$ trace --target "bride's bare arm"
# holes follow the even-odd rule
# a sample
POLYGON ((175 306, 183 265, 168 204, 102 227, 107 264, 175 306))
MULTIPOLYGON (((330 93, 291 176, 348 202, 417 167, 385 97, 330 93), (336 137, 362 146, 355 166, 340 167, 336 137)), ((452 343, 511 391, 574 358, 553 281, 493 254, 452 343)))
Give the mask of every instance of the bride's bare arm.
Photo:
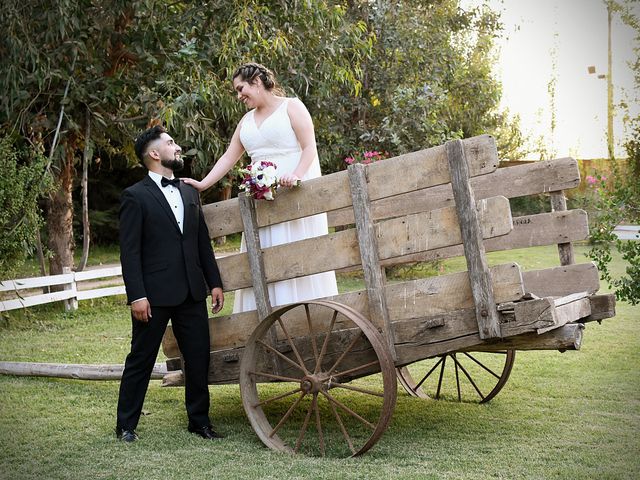
POLYGON ((181 179, 186 183, 195 187, 199 192, 207 189, 223 178, 226 174, 237 162, 245 151, 240 140, 239 134, 242 121, 240 121, 233 135, 229 146, 225 152, 214 165, 210 172, 200 181, 189 178, 181 179))
POLYGON ((304 176, 314 161, 318 156, 313 123, 310 115, 304 104, 299 100, 296 99, 288 102, 287 109, 291 124, 301 148, 301 155, 300 160, 297 166, 291 174, 283 175, 280 179, 281 184, 287 186, 293 186, 296 182, 304 176))

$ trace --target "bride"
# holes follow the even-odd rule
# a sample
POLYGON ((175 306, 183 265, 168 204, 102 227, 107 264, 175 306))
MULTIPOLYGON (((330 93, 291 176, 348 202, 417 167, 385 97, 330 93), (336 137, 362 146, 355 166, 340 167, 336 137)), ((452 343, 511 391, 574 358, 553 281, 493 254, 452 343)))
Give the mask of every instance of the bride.
MULTIPOLYGON (((263 160, 267 160, 276 164, 280 185, 290 187, 300 180, 305 180, 321 176, 312 119, 304 104, 296 98, 286 98, 277 83, 272 71, 257 63, 248 63, 239 67, 233 75, 233 85, 239 100, 251 109, 238 123, 227 151, 220 157, 206 177, 200 181, 183 179, 200 191, 207 189, 221 179, 237 162, 245 151, 251 158, 252 163, 263 160)), ((335 273, 331 271, 269 284, 269 296, 273 306, 336 295, 337 291, 335 273)), ((326 213, 261 228, 259 232, 261 247, 267 247, 328 234, 326 213)), ((236 291, 233 312, 239 312, 256 309, 252 288, 236 291)), ((243 240, 240 251, 246 251, 243 240)))

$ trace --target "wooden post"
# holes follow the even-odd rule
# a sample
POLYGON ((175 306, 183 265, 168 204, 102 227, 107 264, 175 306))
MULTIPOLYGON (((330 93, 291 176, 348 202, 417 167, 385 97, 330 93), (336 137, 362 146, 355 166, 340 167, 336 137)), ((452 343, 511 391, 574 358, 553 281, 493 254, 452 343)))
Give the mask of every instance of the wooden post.
POLYGON ((244 228, 244 237, 247 249, 248 256, 257 311, 261 321, 271 313, 271 308, 262 253, 259 236, 254 200, 248 195, 239 195, 241 216, 244 228))
MULTIPOLYGON (((270 302, 263 257, 260 242, 258 225, 254 199, 247 195, 241 194, 239 198, 240 211, 244 229, 244 238, 247 250, 248 257, 257 312, 260 321, 264 320, 272 311, 270 302)), ((270 330, 269 340, 272 347, 276 349, 277 341, 277 336, 274 325, 270 330)), ((280 371, 278 358, 270 354, 273 362, 274 372, 279 373, 280 371)))
MULTIPOLYGON (((77 295, 73 297, 63 301, 65 311, 70 312, 68 311, 73 311, 77 310, 78 306, 78 302, 77 295)), ((71 290, 75 295, 77 291, 77 284, 75 280, 75 275, 72 282, 68 284, 64 284, 63 289, 66 291, 71 290)), ((63 274, 69 274, 73 273, 70 267, 63 267, 63 274)))
POLYGON ((348 169, 355 221, 360 251, 362 265, 368 297, 369 313, 372 323, 378 327, 383 329, 392 358, 396 361, 395 340, 389 317, 384 290, 385 279, 378 255, 378 248, 375 231, 370 209, 371 205, 369 198, 366 175, 366 167, 361 164, 352 164, 348 169))
MULTIPOLYGON (((560 260, 560 264, 564 266, 567 265, 574 264, 575 262, 574 252, 572 244, 570 242, 566 243, 558 243, 558 249, 560 260)), ((550 192, 550 196, 552 211, 567 211, 566 198, 563 191, 550 192)))
POLYGON ((464 151, 464 146, 462 140, 453 140, 445 144, 446 151, 449 164, 452 186, 467 265, 470 284, 475 306, 476 315, 481 339, 495 338, 500 336, 499 317, 495 302, 491 277, 487 263, 481 230, 479 223, 474 196, 469 181, 469 171, 464 151))

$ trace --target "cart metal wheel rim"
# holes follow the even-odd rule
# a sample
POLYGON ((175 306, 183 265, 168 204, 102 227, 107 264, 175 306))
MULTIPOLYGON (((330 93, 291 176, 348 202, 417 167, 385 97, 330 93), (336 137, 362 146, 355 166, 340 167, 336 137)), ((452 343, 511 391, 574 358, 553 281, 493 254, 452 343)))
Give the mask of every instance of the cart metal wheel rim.
POLYGON ((269 448, 286 453, 298 453, 302 450, 313 455, 325 456, 328 449, 331 453, 339 451, 340 456, 357 456, 369 450, 380 438, 390 422, 397 396, 397 385, 394 364, 383 337, 371 322, 351 307, 333 301, 317 300, 293 304, 276 310, 258 325, 247 342, 240 367, 240 388, 244 408, 251 425, 262 442, 269 448), (301 324, 287 326, 286 314, 295 309, 302 309, 307 320, 309 333, 307 337, 291 335, 288 328, 299 328, 301 324), (369 375, 380 373, 382 380, 378 389, 356 387, 340 380, 352 375, 359 376, 357 372, 369 375), (268 342, 271 326, 278 324, 280 333, 287 340, 279 340, 278 347, 289 345, 288 360, 283 359, 268 342), (267 378, 263 373, 268 374, 271 381, 296 382, 278 392, 260 393, 261 387, 274 384, 265 382, 267 378), (328 329, 319 329, 310 312, 325 311, 330 310, 331 321, 328 329), (279 374, 255 370, 270 363, 264 357, 276 358, 286 371, 279 374), (359 431, 367 430, 364 435, 355 435, 348 428, 354 423, 360 424, 359 431), (355 356, 352 350, 356 344, 367 347, 355 356), (325 439, 327 426, 331 426, 334 435, 325 439), (368 417, 370 405, 374 405, 375 418, 368 417), (281 409, 274 414, 264 412, 268 408, 281 409), (368 410, 360 416, 363 401, 368 410), (286 424, 290 424, 288 435, 283 434, 286 424), (337 329, 341 325, 352 325, 352 328, 337 329), (313 357, 308 357, 309 345, 313 351, 313 357), (333 445, 327 448, 326 441, 332 441, 333 445), (349 345, 344 347, 345 339, 350 339, 349 345))
POLYGON ((506 350, 493 352, 454 352, 429 359, 431 365, 418 375, 407 366, 396 369, 398 380, 408 394, 416 397, 434 399, 438 400, 444 398, 443 391, 453 391, 454 395, 447 397, 452 400, 482 403, 486 403, 495 397, 507 383, 515 361, 515 350, 506 350), (487 365, 487 358, 494 358, 492 365, 487 365), (504 358, 504 362, 499 362, 496 368, 495 359, 504 358), (479 382, 478 377, 483 377, 483 383, 479 382), (473 367, 473 371, 469 368, 469 364, 473 367))

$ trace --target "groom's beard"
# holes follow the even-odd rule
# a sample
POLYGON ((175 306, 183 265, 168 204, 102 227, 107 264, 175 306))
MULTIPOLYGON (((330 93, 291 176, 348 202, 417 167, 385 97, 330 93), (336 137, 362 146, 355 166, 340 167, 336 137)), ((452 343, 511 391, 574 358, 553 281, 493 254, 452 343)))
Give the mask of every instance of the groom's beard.
POLYGON ((178 158, 169 159, 165 159, 161 160, 161 164, 166 168, 168 168, 174 172, 177 172, 183 169, 184 165, 184 160, 180 157, 176 157, 178 158))

